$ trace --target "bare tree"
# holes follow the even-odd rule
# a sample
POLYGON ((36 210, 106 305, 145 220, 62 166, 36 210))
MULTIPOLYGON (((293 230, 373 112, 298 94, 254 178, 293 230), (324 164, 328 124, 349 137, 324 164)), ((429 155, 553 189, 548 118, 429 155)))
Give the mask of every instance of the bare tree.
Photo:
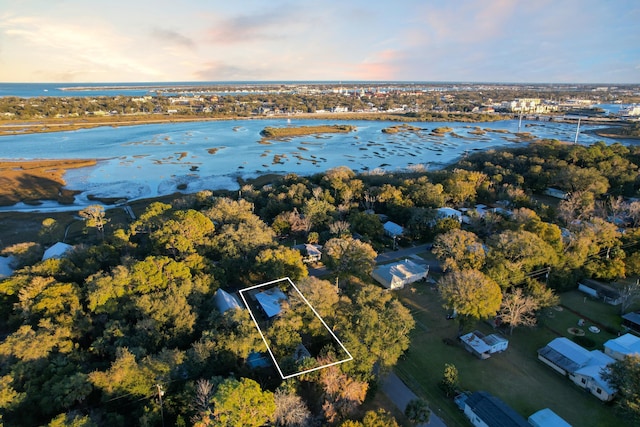
POLYGON ((349 233, 350 226, 349 222, 345 221, 337 221, 329 225, 329 230, 331 234, 339 236, 348 235, 349 233))
POLYGON ((628 285, 624 286, 620 293, 622 297, 621 309, 621 313, 625 313, 636 301, 640 300, 640 278, 634 282, 629 283, 628 285))
POLYGON ((512 292, 504 294, 500 310, 498 314, 502 321, 510 325, 510 334, 512 334, 514 328, 520 326, 533 326, 536 322, 535 312, 539 307, 538 301, 534 298, 523 293, 520 288, 516 288, 512 292))
POLYGON ((274 394, 276 409, 274 416, 274 421, 277 426, 288 427, 305 427, 310 425, 312 421, 312 414, 301 397, 296 394, 287 392, 282 390, 277 390, 274 394))

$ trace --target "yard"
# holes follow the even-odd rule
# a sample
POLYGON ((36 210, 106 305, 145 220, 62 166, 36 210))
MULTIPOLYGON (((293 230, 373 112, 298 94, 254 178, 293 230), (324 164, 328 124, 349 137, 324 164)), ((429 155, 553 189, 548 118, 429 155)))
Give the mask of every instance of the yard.
MULTIPOLYGON (((587 299, 576 291, 562 295, 562 307, 543 311, 543 320, 538 327, 515 329, 512 336, 506 336, 510 341, 508 350, 485 360, 480 360, 469 353, 455 340, 458 326, 455 320, 448 320, 435 286, 421 283, 406 288, 397 294, 412 313, 416 321, 410 348, 395 368, 396 373, 419 395, 427 399, 449 426, 469 425, 466 419, 450 398, 445 397, 438 385, 442 378, 445 363, 454 364, 458 369, 461 388, 472 391, 485 390, 502 399, 525 418, 540 409, 550 408, 574 426, 623 426, 627 424, 617 416, 612 405, 603 403, 542 363, 537 358, 537 350, 559 335, 573 338, 568 328, 578 327, 578 319, 586 319, 583 328, 585 336, 593 340, 596 349, 602 350, 602 343, 616 336, 606 331, 605 327, 617 328, 617 308, 587 299), (587 329, 598 322, 600 333, 594 333, 587 329)), ((484 333, 494 332, 488 324, 478 323, 475 327, 484 333)))

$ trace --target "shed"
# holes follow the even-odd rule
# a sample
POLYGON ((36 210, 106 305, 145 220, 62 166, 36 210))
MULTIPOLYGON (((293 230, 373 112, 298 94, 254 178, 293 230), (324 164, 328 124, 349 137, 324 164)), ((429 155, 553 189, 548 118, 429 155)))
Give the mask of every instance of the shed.
POLYGON ((528 420, 532 427, 573 427, 549 408, 545 408, 540 410, 529 416, 528 420))
POLYGON ((462 222, 463 216, 462 212, 458 210, 448 207, 442 207, 437 209, 437 217, 440 218, 454 218, 461 222, 462 222))
POLYGON ((218 289, 214 295, 214 301, 217 308, 220 313, 223 313, 231 309, 240 309, 241 306, 237 298, 233 295, 232 295, 221 289, 218 289))
POLYGON ((500 335, 494 334, 486 336, 479 331, 474 331, 460 337, 460 339, 466 350, 481 359, 485 359, 489 358, 491 354, 504 351, 508 348, 508 340, 500 335))
POLYGON ((404 231, 403 227, 391 221, 388 221, 383 224, 384 232, 387 236, 392 237, 397 237, 403 234, 404 231))
POLYGON ((640 338, 632 334, 628 333, 614 339, 611 339, 604 343, 604 353, 617 360, 623 360, 625 356, 634 354, 640 356, 640 338))
POLYGON ((519 414, 500 399, 484 391, 478 391, 471 394, 464 403, 464 412, 467 417, 475 427, 531 427, 529 423, 519 414))
POLYGON ((269 319, 275 316, 280 313, 281 309, 281 301, 285 301, 288 300, 286 296, 279 288, 275 287, 256 294, 255 297, 261 307, 269 319))
POLYGON ((62 258, 66 255, 66 253, 73 249, 73 246, 62 242, 57 242, 46 250, 45 250, 44 254, 42 258, 43 261, 48 259, 53 258, 57 259, 62 258))
POLYGON ((406 285, 417 281, 426 278, 429 270, 428 266, 424 267, 411 261, 411 260, 406 259, 402 261, 390 264, 381 265, 374 269, 371 274, 373 278, 386 288, 391 289, 401 289, 406 285))
POLYGON ((583 279, 578 282, 578 290, 579 290, 591 296, 602 300, 602 301, 612 305, 618 305, 622 303, 623 298, 620 292, 612 286, 592 279, 583 279))

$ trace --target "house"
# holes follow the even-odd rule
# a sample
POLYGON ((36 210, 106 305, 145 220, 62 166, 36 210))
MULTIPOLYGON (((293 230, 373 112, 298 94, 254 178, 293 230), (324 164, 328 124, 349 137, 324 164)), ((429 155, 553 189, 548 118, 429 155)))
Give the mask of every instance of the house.
POLYGON ((468 396, 464 403, 464 413, 470 421, 476 427, 531 427, 529 423, 519 414, 500 399, 484 391, 477 391, 468 396))
POLYGON ((436 210, 436 216, 438 219, 451 218, 457 219, 461 223, 463 219, 463 215, 461 211, 452 208, 446 207, 442 207, 437 209, 436 210))
POLYGON ((635 332, 640 334, 640 312, 630 312, 622 315, 622 326, 627 329, 635 332))
POLYGON ((386 221, 383 225, 385 235, 394 238, 398 237, 402 235, 404 231, 403 227, 391 221, 386 221))
POLYGON ((608 365, 616 361, 609 356, 598 350, 589 351, 565 337, 560 337, 554 339, 546 346, 538 350, 538 359, 549 366, 553 369, 572 380, 575 384, 589 391, 603 401, 610 401, 615 393, 615 390, 602 378, 601 373, 604 368, 608 365))
POLYGON ((565 200, 568 198, 568 193, 556 188, 552 188, 550 187, 546 189, 545 188, 544 194, 552 197, 560 199, 565 200))
POLYGON ((407 259, 406 260, 390 264, 381 265, 375 268, 371 274, 373 278, 386 288, 391 290, 403 288, 406 284, 412 283, 427 277, 429 268, 422 266, 407 259))
POLYGON ((497 334, 491 334, 486 336, 479 331, 476 330, 460 337, 460 339, 466 350, 473 354, 480 359, 487 359, 494 353, 505 351, 508 346, 508 340, 505 338, 497 334))
POLYGON ((545 408, 540 410, 529 416, 528 420, 529 424, 533 427, 573 427, 549 408, 545 408))
POLYGON ((293 246, 293 248, 299 250, 303 257, 303 262, 308 263, 319 262, 322 257, 322 246, 318 245, 310 244, 302 244, 293 246))
POLYGON ((613 287, 604 283, 591 279, 583 279, 578 282, 578 289, 590 296, 600 299, 604 302, 615 306, 621 304, 623 300, 621 293, 613 287))
POLYGON ((628 333, 614 339, 611 339, 604 343, 604 353, 616 360, 623 360, 625 356, 634 354, 640 356, 640 338, 632 334, 628 333))
POLYGON ((45 250, 44 254, 42 258, 43 261, 51 258, 58 259, 63 258, 69 251, 73 249, 73 246, 62 242, 57 242, 46 250, 45 250))
POLYGON ((235 296, 228 293, 222 289, 218 289, 214 295, 214 302, 219 312, 223 313, 231 309, 238 309, 242 308, 241 304, 235 296))
POLYGON ((279 314, 281 310, 281 302, 287 300, 287 296, 283 292, 283 291, 276 287, 255 294, 255 297, 263 311, 269 319, 279 314))

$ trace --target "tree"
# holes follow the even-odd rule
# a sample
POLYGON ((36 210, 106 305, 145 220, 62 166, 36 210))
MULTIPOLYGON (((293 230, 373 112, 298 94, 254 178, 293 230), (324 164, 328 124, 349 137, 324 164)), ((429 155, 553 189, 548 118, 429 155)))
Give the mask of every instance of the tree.
POLYGON ((620 291, 622 299, 620 310, 622 314, 626 312, 636 301, 640 300, 640 279, 638 279, 634 282, 631 282, 625 285, 620 291))
MULTIPOLYGON (((324 402, 322 407, 326 418, 331 424, 352 415, 355 410, 365 399, 368 387, 368 382, 360 381, 342 372, 338 366, 334 365, 321 370, 320 375, 320 382, 322 385, 324 393, 324 402)), ((327 362, 321 359, 319 363, 324 364, 327 362)))
POLYGON ((261 272, 266 280, 272 280, 277 278, 288 277, 295 281, 308 276, 308 270, 302 259, 300 251, 282 246, 276 248, 267 248, 258 253, 256 257, 255 270, 261 272))
POLYGON ((175 257, 183 258, 189 254, 196 252, 197 248, 206 244, 214 230, 214 226, 211 220, 201 213, 194 210, 189 210, 185 211, 176 211, 160 226, 150 234, 151 238, 159 248, 167 251, 175 257))
POLYGON ((426 401, 417 398, 409 401, 404 411, 405 416, 409 419, 409 421, 415 425, 422 424, 428 424, 430 420, 431 412, 426 401))
POLYGON ((104 227, 110 220, 106 218, 104 206, 100 205, 91 205, 78 212, 80 216, 85 219, 85 227, 95 227, 99 235, 104 239, 104 227))
POLYGON ((302 398, 293 392, 288 392, 278 388, 274 394, 275 405, 276 407, 274 414, 274 421, 277 426, 286 427, 306 427, 311 423, 312 415, 302 398))
POLYGON ((446 396, 449 397, 456 393, 458 386, 458 371, 455 365, 453 364, 446 363, 444 368, 443 377, 440 384, 441 387, 445 393, 446 396))
POLYGON ((350 237, 346 238, 333 238, 326 242, 323 249, 323 257, 327 267, 333 270, 339 277, 343 277, 348 274, 352 274, 360 277, 369 275, 375 265, 375 259, 377 254, 370 245, 359 240, 350 237))
POLYGON ((616 405, 626 419, 636 425, 640 422, 640 356, 636 354, 625 356, 623 360, 619 360, 602 370, 601 375, 613 388, 617 390, 617 400, 616 405))
POLYGON ((43 243, 46 245, 50 244, 56 241, 55 236, 60 227, 57 221, 53 218, 45 218, 42 222, 42 227, 38 234, 43 239, 43 243))
POLYGON ((498 315, 502 321, 510 326, 510 336, 514 328, 520 326, 532 326, 536 324, 536 318, 535 313, 539 308, 538 300, 525 294, 520 288, 516 288, 504 295, 498 315))
POLYGON ((253 380, 246 378, 242 378, 238 380, 230 378, 223 381, 218 387, 212 399, 214 407, 213 415, 221 427, 259 427, 273 420, 276 407, 273 393, 269 391, 263 391, 258 383, 253 380))
POLYGON ((495 315, 499 309, 502 298, 500 286, 493 280, 477 270, 469 269, 456 271, 447 274, 438 281, 438 286, 446 308, 455 310, 460 319, 460 331, 461 333, 467 321, 472 320, 486 319, 495 315))
POLYGON ((467 269, 479 269, 484 265, 485 257, 485 250, 482 241, 473 233, 465 230, 455 229, 443 234, 438 235, 434 242, 432 251, 442 263, 443 271, 453 270, 455 271, 467 269))

